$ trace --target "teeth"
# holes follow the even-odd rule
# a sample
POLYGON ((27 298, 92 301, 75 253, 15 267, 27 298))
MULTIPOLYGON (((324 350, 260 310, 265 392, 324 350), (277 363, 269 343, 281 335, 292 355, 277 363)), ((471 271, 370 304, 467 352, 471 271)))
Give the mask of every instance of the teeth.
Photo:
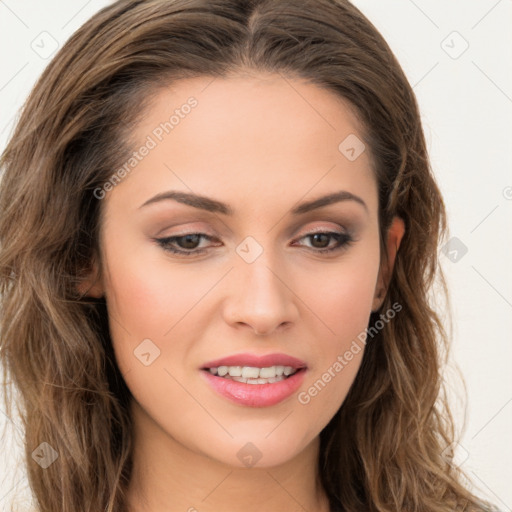
POLYGON ((276 376, 276 371, 275 367, 269 367, 267 368, 261 368, 259 371, 259 377, 262 378, 271 378, 276 376))
POLYGON ((243 367, 242 370, 242 377, 245 378, 257 379, 259 376, 260 369, 256 367, 243 367))
POLYGON ((230 378, 233 380, 249 384, 263 384, 279 382, 279 381, 284 380, 285 376, 280 376, 282 377, 276 377, 265 379, 267 378, 256 378, 258 379, 249 378, 245 379, 240 377, 236 377, 230 378))
POLYGON ((242 375, 242 367, 238 366, 231 366, 233 367, 229 367, 229 375, 232 377, 241 377, 242 375))
POLYGON ((225 376, 228 372, 228 367, 226 366, 219 366, 217 370, 217 374, 220 376, 225 376))
POLYGON ((290 366, 274 366, 261 368, 257 367, 242 366, 221 366, 217 367, 208 368, 211 374, 249 384, 261 384, 277 382, 295 373, 297 370, 290 366))

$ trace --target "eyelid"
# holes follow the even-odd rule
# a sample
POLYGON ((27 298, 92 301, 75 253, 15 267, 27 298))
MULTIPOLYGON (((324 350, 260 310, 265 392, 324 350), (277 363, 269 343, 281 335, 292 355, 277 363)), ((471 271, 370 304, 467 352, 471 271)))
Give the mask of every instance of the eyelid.
POLYGON ((317 226, 317 227, 306 230, 302 235, 298 234, 299 238, 310 234, 319 233, 330 233, 335 232, 341 234, 349 234, 348 230, 344 230, 343 228, 337 228, 322 226, 317 226))

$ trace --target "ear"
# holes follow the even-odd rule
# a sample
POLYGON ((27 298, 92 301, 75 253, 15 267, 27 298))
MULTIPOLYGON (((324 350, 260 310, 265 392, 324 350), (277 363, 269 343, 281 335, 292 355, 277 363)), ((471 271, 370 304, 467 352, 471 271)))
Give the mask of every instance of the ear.
POLYGON ((397 216, 395 216, 388 231, 387 238, 387 262, 386 258, 382 257, 372 307, 372 312, 376 312, 381 307, 388 288, 394 266, 395 259, 403 236, 405 232, 405 225, 403 219, 397 216))
POLYGON ((103 280, 100 273, 98 263, 95 258, 91 265, 91 269, 82 276, 79 277, 79 282, 77 285, 77 290, 81 297, 101 298, 104 294, 103 280))

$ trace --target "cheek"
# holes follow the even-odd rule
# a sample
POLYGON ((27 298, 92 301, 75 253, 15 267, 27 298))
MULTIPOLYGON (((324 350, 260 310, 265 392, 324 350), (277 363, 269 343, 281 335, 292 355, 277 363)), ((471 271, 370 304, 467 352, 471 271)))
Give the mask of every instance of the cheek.
POLYGON ((376 243, 370 241, 358 246, 356 250, 347 253, 336 264, 320 266, 316 272, 304 272, 302 289, 307 303, 311 304, 314 311, 328 328, 331 336, 326 338, 334 342, 337 349, 365 329, 370 315, 378 276, 379 264, 379 249, 376 243))
POLYGON ((379 268, 379 252, 377 244, 369 244, 347 255, 341 264, 322 269, 322 278, 318 275, 308 274, 304 281, 303 295, 309 297, 309 304, 314 305, 314 313, 320 319, 323 326, 314 337, 316 345, 308 379, 298 397, 298 401, 307 413, 316 419, 316 426, 324 426, 332 417, 343 402, 358 372, 364 352, 365 344, 365 331, 368 326, 379 268))
MULTIPOLYGON (((163 341, 169 338, 166 334, 173 329, 175 324, 187 314, 193 304, 197 303, 207 290, 208 278, 204 284, 196 277, 195 282, 191 282, 191 270, 173 271, 168 261, 156 252, 151 243, 133 240, 128 237, 117 237, 114 243, 104 245, 105 283, 105 293, 108 310, 111 337, 118 365, 123 375, 135 369, 130 375, 152 369, 151 375, 167 356, 168 347, 164 346, 163 341), (149 349, 151 360, 157 356, 148 368, 144 368, 139 353, 145 354, 149 349)), ((174 339, 173 351, 179 351, 181 341, 174 339)))
POLYGON ((206 294, 216 276, 208 272, 202 272, 196 267, 184 264, 179 265, 167 259, 164 254, 147 242, 143 245, 131 244, 127 243, 125 252, 120 244, 109 248, 105 255, 109 265, 107 272, 106 295, 109 311, 114 319, 128 332, 137 333, 137 336, 161 338, 170 330, 175 322, 186 314, 188 310, 206 294))
POLYGON ((372 272, 350 272, 338 272, 331 280, 327 278, 322 286, 311 284, 310 300, 326 325, 333 331, 335 339, 344 338, 353 334, 354 327, 365 328, 371 309, 375 286, 375 278, 372 272))

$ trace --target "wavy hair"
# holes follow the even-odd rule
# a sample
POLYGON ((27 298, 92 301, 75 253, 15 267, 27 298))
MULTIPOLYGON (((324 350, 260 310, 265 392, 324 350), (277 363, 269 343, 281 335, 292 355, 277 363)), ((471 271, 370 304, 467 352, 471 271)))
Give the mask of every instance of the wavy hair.
POLYGON ((379 193, 379 222, 381 249, 393 216, 399 215, 407 226, 381 310, 398 301, 403 309, 368 343, 359 372, 344 403, 320 435, 319 474, 333 511, 364 510, 368 512, 490 510, 490 506, 473 495, 463 482, 463 474, 452 463, 446 449, 454 439, 453 421, 443 389, 442 371, 449 339, 429 294, 439 278, 438 297, 448 295, 437 257, 438 245, 447 231, 445 207, 431 170, 417 104, 412 88, 387 43, 363 14, 347 0, 123 0, 101 10, 76 31, 48 65, 27 99, 13 134, 1 158, 0 225, 1 356, 7 411, 15 386, 25 437, 25 460, 30 486, 40 512, 126 512, 126 493, 132 469, 132 428, 128 405, 131 395, 117 367, 111 345, 105 301, 80 296, 76 289, 99 251, 100 202, 94 194, 130 154, 130 132, 154 94, 175 80, 200 76, 225 77, 244 71, 268 72, 306 80, 349 101, 362 123, 364 140, 370 152, 379 193), (44 471, 32 460, 31 453, 44 440, 60 454, 56 461, 44 471))

